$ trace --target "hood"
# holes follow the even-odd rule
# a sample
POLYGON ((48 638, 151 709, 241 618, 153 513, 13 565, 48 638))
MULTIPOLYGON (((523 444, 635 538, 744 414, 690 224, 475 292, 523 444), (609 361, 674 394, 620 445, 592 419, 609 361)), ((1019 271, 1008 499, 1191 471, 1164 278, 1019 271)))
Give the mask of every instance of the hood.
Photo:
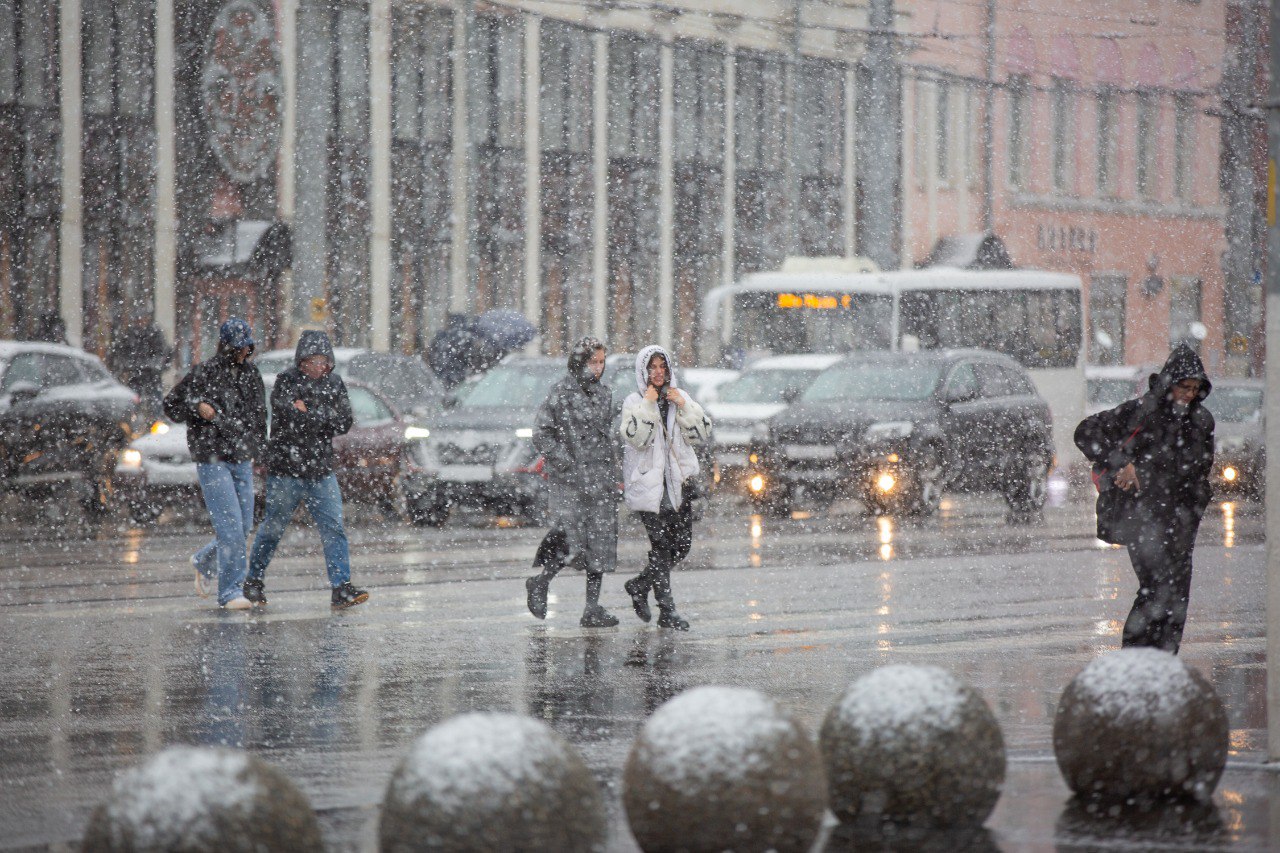
POLYGON ((335 361, 333 347, 326 332, 319 330, 308 330, 302 332, 295 351, 294 362, 295 366, 299 366, 304 359, 316 355, 323 355, 328 359, 331 369, 335 366, 335 361))
POLYGON ((1202 361, 1192 349, 1185 344, 1178 344, 1172 351, 1159 372, 1149 375, 1149 390, 1163 398, 1174 384, 1185 379, 1192 378, 1200 380, 1201 386, 1197 401, 1203 401, 1212 390, 1212 385, 1205 371, 1202 361))
POLYGON ((650 345, 641 349, 636 357, 635 366, 635 375, 638 391, 643 393, 648 386, 647 377, 647 367, 649 359, 655 354, 660 354, 665 358, 669 372, 669 385, 673 388, 678 388, 677 373, 673 359, 665 348, 659 345, 650 345))

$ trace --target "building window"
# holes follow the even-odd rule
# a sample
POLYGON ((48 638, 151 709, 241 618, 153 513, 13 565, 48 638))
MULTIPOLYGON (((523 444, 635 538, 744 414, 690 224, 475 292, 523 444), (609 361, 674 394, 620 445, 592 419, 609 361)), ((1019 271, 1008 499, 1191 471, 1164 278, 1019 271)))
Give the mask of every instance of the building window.
POLYGON ((935 112, 935 130, 934 134, 937 177, 940 183, 946 184, 950 182, 952 176, 951 115, 951 88, 949 84, 940 80, 936 85, 935 112))
POLYGON ((774 55, 744 52, 737 55, 735 120, 737 169, 735 239, 735 258, 739 273, 776 268, 781 263, 787 242, 785 231, 785 191, 782 159, 785 136, 785 120, 783 110, 783 91, 784 71, 781 59, 774 55))
POLYGON ((1089 333, 1088 346, 1089 362, 1100 365, 1124 363, 1124 336, 1128 280, 1125 275, 1116 273, 1097 274, 1091 278, 1089 292, 1089 333))
POLYGON ((1175 275, 1169 277, 1170 297, 1169 339, 1171 347, 1180 343, 1185 344, 1198 352, 1203 334, 1201 323, 1202 286, 1200 278, 1189 276, 1175 275))
POLYGON ((1062 78, 1054 78, 1050 94, 1051 104, 1052 138, 1052 179, 1054 191, 1069 193, 1073 188, 1075 145, 1074 109, 1075 109, 1073 88, 1070 81, 1062 78))
POLYGON ((796 91, 797 110, 795 156, 800 182, 798 221, 800 253, 806 255, 837 255, 843 252, 841 194, 843 171, 844 126, 844 68, 832 63, 809 61, 802 64, 796 91))
POLYGON ((1110 87, 1104 87, 1098 90, 1096 107, 1097 115, 1097 167, 1096 182, 1099 195, 1115 195, 1116 189, 1117 133, 1117 99, 1115 90, 1110 87))
POLYGON ((1157 105, 1157 96, 1153 91, 1138 92, 1136 103, 1136 137, 1135 141, 1136 183, 1138 194, 1145 198, 1154 197, 1156 188, 1156 138, 1158 130, 1157 105))
POLYGON ((1184 95, 1175 97, 1174 167, 1173 179, 1175 197, 1180 201, 1187 202, 1192 199, 1196 142, 1196 127, 1197 113, 1195 103, 1191 96, 1184 95))
POLYGON ((1028 141, 1030 130, 1030 92, 1028 80, 1024 75, 1014 75, 1009 78, 1008 87, 1008 179, 1010 187, 1016 190, 1025 190, 1027 186, 1028 152, 1028 141))

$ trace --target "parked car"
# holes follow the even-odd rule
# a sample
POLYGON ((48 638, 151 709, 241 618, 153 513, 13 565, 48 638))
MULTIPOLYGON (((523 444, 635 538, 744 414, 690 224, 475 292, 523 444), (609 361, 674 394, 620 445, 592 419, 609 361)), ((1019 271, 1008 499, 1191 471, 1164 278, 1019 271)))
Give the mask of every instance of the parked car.
POLYGON ((1265 462, 1266 458, 1265 431, 1264 381, 1255 379, 1223 379, 1214 381, 1212 391, 1203 403, 1215 417, 1215 459, 1211 479, 1216 492, 1226 495, 1241 494, 1260 497, 1265 489, 1265 462))
MULTIPOLYGON (((334 439, 335 469, 345 500, 377 504, 389 513, 397 510, 403 448, 415 428, 385 396, 360 382, 346 382, 355 422, 350 432, 334 439)), ((148 433, 138 438, 119 454, 115 470, 115 488, 132 520, 141 525, 155 521, 167 506, 201 501, 196 469, 186 443, 186 425, 163 420, 153 423, 148 433)), ((258 466, 255 478, 257 505, 261 507, 266 474, 264 466, 258 466)), ((275 376, 265 377, 268 399, 275 376)))
POLYGON ((714 368, 696 367, 680 368, 678 364, 680 384, 687 388, 701 406, 705 406, 718 400, 720 391, 725 384, 734 380, 740 375, 741 371, 725 368, 714 368))
POLYGON ((745 489, 750 467, 748 457, 753 429, 758 424, 778 414, 797 398, 823 370, 838 362, 843 356, 806 354, 769 357, 755 362, 734 379, 720 386, 716 401, 705 405, 714 425, 712 446, 721 482, 736 490, 745 489))
POLYGON ((40 496, 64 491, 70 483, 88 511, 100 512, 106 508, 112 488, 112 476, 116 455, 133 437, 138 423, 138 395, 114 378, 96 356, 73 347, 47 343, 0 341, 0 489, 40 496))
POLYGON ((464 383, 443 415, 410 442, 409 465, 402 480, 409 516, 416 524, 443 525, 455 505, 481 507, 501 513, 541 518, 545 512, 545 484, 538 458, 531 441, 536 412, 556 381, 566 373, 564 358, 511 355, 471 383, 464 383))
MULTIPOLYGON (((443 407, 446 393, 438 378, 421 359, 414 356, 349 347, 339 347, 334 350, 335 371, 348 383, 355 381, 375 390, 401 413, 419 420, 430 419, 438 415, 443 407)), ((295 365, 295 351, 291 349, 279 349, 259 354, 254 360, 264 378, 272 377, 295 365)))
POLYGON ((1085 415, 1089 416, 1115 407, 1144 393, 1147 388, 1147 376, 1151 371, 1144 371, 1140 366, 1126 365, 1107 366, 1089 365, 1085 367, 1086 396, 1085 415))
POLYGON ((789 512, 793 500, 807 498, 826 503, 840 496, 858 497, 875 512, 933 513, 946 490, 999 491, 1016 514, 1032 513, 1043 507, 1054 450, 1048 404, 1036 391, 1027 370, 1006 356, 982 350, 936 350, 911 353, 866 353, 848 356, 821 373, 790 407, 757 427, 751 450, 758 456, 749 484, 754 502, 773 515, 789 512))

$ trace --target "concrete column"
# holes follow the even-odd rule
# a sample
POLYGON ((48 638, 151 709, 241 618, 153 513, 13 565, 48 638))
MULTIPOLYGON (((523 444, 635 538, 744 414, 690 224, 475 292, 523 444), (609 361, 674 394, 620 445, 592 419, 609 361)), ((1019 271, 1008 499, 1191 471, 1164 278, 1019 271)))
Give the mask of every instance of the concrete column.
POLYGON ((369 14, 370 29, 369 42, 370 135, 371 139, 370 170, 371 243, 370 248, 370 299, 371 345, 374 350, 386 350, 390 343, 391 206, 391 73, 390 0, 371 0, 369 14))
POLYGON ((83 115, 81 67, 82 48, 80 0, 62 0, 60 7, 61 143, 62 153, 61 190, 59 310, 66 325, 68 342, 79 347, 83 340, 82 251, 83 247, 82 190, 82 147, 83 115))
POLYGON ((327 261, 327 237, 326 233, 328 166, 326 143, 333 121, 330 98, 332 89, 331 46, 333 42, 328 8, 308 0, 297 6, 297 44, 309 45, 309 49, 297 51, 296 74, 296 130, 294 150, 296 205, 293 232, 293 318, 295 327, 313 327, 311 301, 326 298, 327 261))
POLYGON ((660 188, 659 201, 659 270, 658 293, 658 339, 661 346, 671 349, 673 339, 674 265, 674 50, 669 40, 661 46, 660 75, 659 175, 660 188))
POLYGON ((541 189, 540 173, 541 159, 540 134, 540 16, 526 14, 524 31, 525 87, 524 169, 525 173, 524 223, 524 261, 525 265, 523 311, 526 317, 540 330, 542 313, 541 284, 541 189))
POLYGON ((924 176, 925 188, 927 250, 935 244, 938 236, 938 168, 940 163, 938 145, 939 132, 944 129, 938 125, 938 91, 936 82, 917 83, 917 98, 921 98, 924 103, 925 135, 927 156, 925 160, 926 172, 924 176))
POLYGON ((915 126, 916 111, 915 105, 917 85, 903 85, 901 89, 901 100, 900 105, 903 124, 902 143, 899 147, 901 181, 899 207, 901 211, 901 220, 900 229, 902 244, 900 264, 902 268, 909 268, 914 234, 914 221, 915 211, 912 202, 916 179, 914 174, 915 146, 923 144, 917 137, 921 129, 915 126))
POLYGON ((594 33, 592 155, 593 182, 592 281, 593 333, 599 340, 606 340, 609 310, 608 289, 608 120, 608 34, 603 32, 594 33))
POLYGON ((155 166, 154 275, 154 320, 171 343, 176 343, 177 320, 176 316, 177 232, 176 201, 176 155, 174 29, 173 0, 156 0, 155 23, 155 101, 154 108, 156 139, 155 166))
POLYGON ((722 233, 722 281, 727 284, 735 281, 736 148, 735 136, 736 106, 736 58, 734 48, 730 44, 725 55, 725 73, 724 96, 725 100, 724 143, 722 233))
MULTIPOLYGON (((293 231, 295 222, 295 165, 296 149, 298 47, 297 32, 297 0, 279 0, 278 6, 283 94, 280 145, 277 160, 277 217, 293 231)), ((280 338, 287 345, 292 340, 297 312, 293 309, 293 265, 282 272, 277 283, 278 291, 280 338)), ((294 257, 296 264, 297 252, 295 248, 294 257)))
POLYGON ((468 61, 474 26, 474 3, 470 0, 464 0, 455 11, 452 58, 453 84, 451 187, 452 213, 449 311, 465 313, 471 309, 471 233, 474 228, 472 212, 473 171, 468 94, 469 72, 472 62, 468 61))
POLYGON ((846 69, 845 77, 843 167, 842 216, 844 236, 844 249, 846 257, 852 257, 857 254, 857 229, 855 204, 856 192, 856 151, 854 142, 856 130, 856 91, 856 71, 851 67, 846 69))

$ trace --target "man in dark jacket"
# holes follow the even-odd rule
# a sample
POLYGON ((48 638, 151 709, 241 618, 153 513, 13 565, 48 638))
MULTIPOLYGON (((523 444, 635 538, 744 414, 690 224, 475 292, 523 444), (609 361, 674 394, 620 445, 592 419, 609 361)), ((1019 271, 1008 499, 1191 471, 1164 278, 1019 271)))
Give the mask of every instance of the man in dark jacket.
POLYGON ((146 315, 136 315, 125 328, 119 331, 113 338, 107 353, 107 361, 110 368, 124 383, 138 394, 151 411, 161 398, 161 378, 172 354, 160 328, 146 315))
POLYGON ((1214 418, 1202 404, 1212 387, 1199 357, 1186 344, 1177 345, 1159 373, 1151 375, 1146 395, 1085 419, 1075 430, 1075 443, 1094 465, 1099 481, 1099 536, 1127 547, 1140 587, 1123 631, 1123 646, 1152 646, 1177 654, 1186 618, 1192 574, 1192 552, 1199 524, 1211 497, 1209 479, 1214 453, 1214 418))
POLYGON ((534 563, 542 572, 526 580, 527 606, 536 618, 545 618, 548 585, 564 564, 580 568, 587 573, 586 604, 580 623, 583 627, 610 627, 619 621, 599 604, 603 575, 616 569, 618 483, 620 479, 618 444, 613 428, 612 391, 600 381, 605 366, 606 350, 601 341, 588 336, 577 343, 568 359, 568 374, 555 385, 540 408, 535 423, 533 444, 544 460, 552 525, 534 563))
POLYGON ((249 576, 244 586, 244 595, 256 604, 265 605, 264 576, 282 535, 298 504, 304 502, 320 532, 331 591, 331 605, 338 609, 366 602, 368 593, 355 587, 350 580, 349 544, 344 530, 342 496, 333 467, 332 438, 349 432, 354 422, 346 386, 334 370, 333 350, 327 334, 322 331, 304 331, 295 350, 295 366, 278 375, 271 396, 272 425, 269 447, 265 514, 257 532, 249 562, 249 576))
POLYGON ((216 356, 195 366, 163 400, 164 413, 174 422, 187 424, 187 444, 194 461, 202 494, 214 527, 216 537, 193 556, 196 592, 203 597, 209 595, 208 582, 217 571, 219 605, 228 609, 248 609, 253 605, 241 594, 247 571, 246 554, 247 539, 253 523, 253 460, 261 454, 266 442, 266 413, 264 385, 257 368, 249 361, 255 348, 251 327, 241 318, 231 318, 221 325, 216 356))

